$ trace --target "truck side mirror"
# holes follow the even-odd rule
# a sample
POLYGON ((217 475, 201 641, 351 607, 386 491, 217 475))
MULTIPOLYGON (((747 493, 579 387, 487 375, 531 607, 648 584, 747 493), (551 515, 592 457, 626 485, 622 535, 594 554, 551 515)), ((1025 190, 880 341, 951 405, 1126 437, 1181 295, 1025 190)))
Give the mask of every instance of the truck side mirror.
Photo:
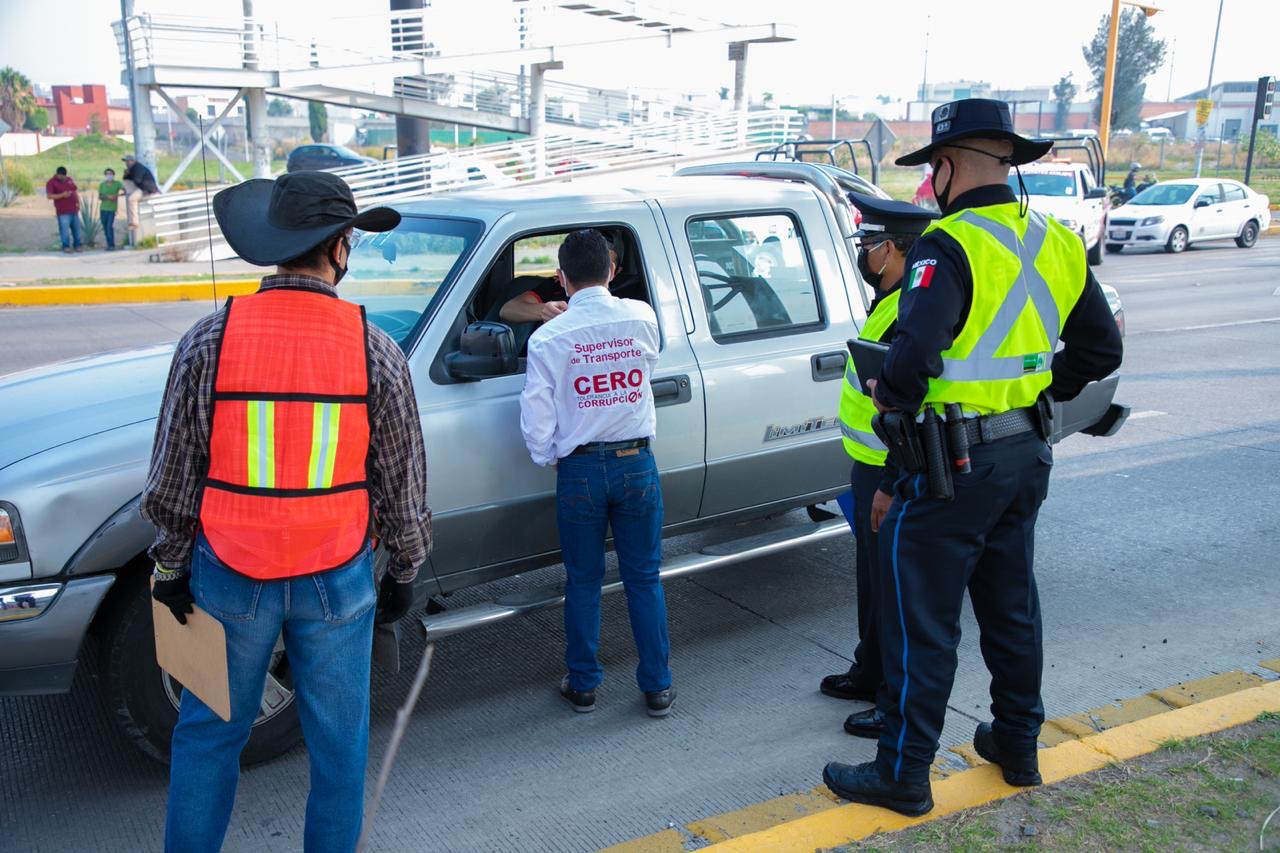
POLYGON ((1107 197, 1107 189, 1100 187, 1096 187, 1088 190, 1085 194, 1085 199, 1090 200, 1102 199, 1107 197))
POLYGON ((470 323, 462 333, 458 350, 445 355, 445 366, 451 377, 463 381, 475 381, 486 378, 514 374, 519 370, 513 330, 505 324, 486 321, 470 323))

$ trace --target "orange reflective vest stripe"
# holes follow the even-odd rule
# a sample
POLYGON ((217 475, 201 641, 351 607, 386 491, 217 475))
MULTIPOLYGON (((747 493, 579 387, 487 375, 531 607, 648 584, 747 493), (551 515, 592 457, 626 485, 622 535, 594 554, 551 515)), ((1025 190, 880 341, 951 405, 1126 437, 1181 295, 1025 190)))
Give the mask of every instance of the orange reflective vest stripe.
POLYGON ((367 324, 362 307, 319 292, 279 288, 229 300, 215 371, 209 469, 200 500, 199 526, 218 559, 233 570, 259 580, 292 578, 339 567, 358 555, 369 537, 370 513, 366 467, 369 445, 367 324))

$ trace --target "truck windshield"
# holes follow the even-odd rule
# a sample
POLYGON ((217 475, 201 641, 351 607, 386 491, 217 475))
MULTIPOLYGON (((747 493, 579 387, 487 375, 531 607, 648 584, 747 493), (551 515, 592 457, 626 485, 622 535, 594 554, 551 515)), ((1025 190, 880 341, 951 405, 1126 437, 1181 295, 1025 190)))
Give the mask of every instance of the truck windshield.
MULTIPOLYGON (((1076 195, 1076 180, 1074 175, 1070 173, 1024 173, 1022 177, 1028 195, 1069 197, 1076 195)), ((1008 180, 1009 186, 1017 193, 1019 189, 1017 175, 1011 174, 1008 180)))
POLYGON ((383 330, 403 348, 407 348, 421 319, 427 316, 461 270, 484 229, 480 221, 437 217, 405 216, 394 231, 382 233, 354 232, 348 273, 339 286, 339 293, 345 299, 365 306, 369 321, 383 330))
POLYGON ((1196 185, 1184 184, 1160 184, 1148 188, 1134 197, 1131 204, 1140 205, 1172 206, 1185 204, 1197 189, 1196 185))

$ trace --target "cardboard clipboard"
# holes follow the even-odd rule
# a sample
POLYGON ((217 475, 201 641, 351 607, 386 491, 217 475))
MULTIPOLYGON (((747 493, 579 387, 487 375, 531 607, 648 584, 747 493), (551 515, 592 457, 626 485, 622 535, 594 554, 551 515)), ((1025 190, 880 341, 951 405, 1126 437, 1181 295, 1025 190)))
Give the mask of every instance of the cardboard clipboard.
POLYGON ((161 668, 202 701, 224 721, 230 721, 230 695, 225 630, 220 622, 195 605, 185 626, 179 623, 167 606, 152 598, 154 632, 157 662, 161 668))
POLYGON ((867 381, 871 379, 878 379, 883 371, 886 356, 889 350, 889 345, 858 339, 849 339, 846 344, 854 362, 854 366, 863 391, 867 396, 871 396, 871 392, 867 385, 867 381))

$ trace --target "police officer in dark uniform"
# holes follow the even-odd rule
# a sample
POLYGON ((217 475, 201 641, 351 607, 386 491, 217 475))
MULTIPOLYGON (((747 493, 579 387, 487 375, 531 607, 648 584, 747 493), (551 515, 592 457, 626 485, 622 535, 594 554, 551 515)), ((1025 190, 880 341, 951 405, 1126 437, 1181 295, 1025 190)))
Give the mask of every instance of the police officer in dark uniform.
POLYGON ((1008 170, 1047 154, 1052 144, 1016 135, 1006 102, 967 98, 933 110, 931 144, 896 161, 901 166, 928 164, 943 217, 929 227, 908 256, 896 332, 873 394, 884 435, 897 450, 891 424, 907 435, 919 419, 927 436, 936 416, 950 412, 969 445, 967 464, 952 466, 953 499, 941 497, 928 471, 900 476, 883 528, 879 551, 886 582, 879 599, 887 700, 876 760, 858 766, 829 763, 822 774, 828 787, 843 798, 917 816, 933 809, 928 773, 936 752, 954 676, 963 596, 967 587, 981 633, 981 651, 991 675, 993 723, 979 725, 973 742, 979 755, 1001 767, 1006 783, 1038 785, 1037 740, 1044 715, 1040 692, 1042 664, 1041 619, 1032 565, 1035 520, 1047 490, 1052 458, 1040 400, 1046 392, 1059 401, 1073 398, 1087 383, 1111 374, 1121 364, 1121 339, 1104 295, 1090 272, 1078 235, 1028 209, 1007 185, 1008 170))
MULTIPOLYGON (((856 538, 856 570, 858 633, 859 640, 849 671, 824 677, 820 685, 821 693, 838 698, 874 702, 882 680, 875 601, 880 575, 876 540, 880 522, 889 506, 898 471, 892 464, 886 465, 886 447, 872 432, 871 421, 876 409, 856 376, 850 357, 846 370, 839 411, 844 448, 853 460, 851 479, 853 509, 850 519, 856 538)), ((849 198, 862 214, 861 228, 853 236, 861 241, 858 268, 863 280, 874 289, 875 297, 859 335, 863 340, 889 342, 895 330, 905 258, 917 238, 938 214, 903 202, 851 192, 849 198)), ((874 708, 849 715, 843 727, 851 735, 878 738, 883 715, 874 708)))

